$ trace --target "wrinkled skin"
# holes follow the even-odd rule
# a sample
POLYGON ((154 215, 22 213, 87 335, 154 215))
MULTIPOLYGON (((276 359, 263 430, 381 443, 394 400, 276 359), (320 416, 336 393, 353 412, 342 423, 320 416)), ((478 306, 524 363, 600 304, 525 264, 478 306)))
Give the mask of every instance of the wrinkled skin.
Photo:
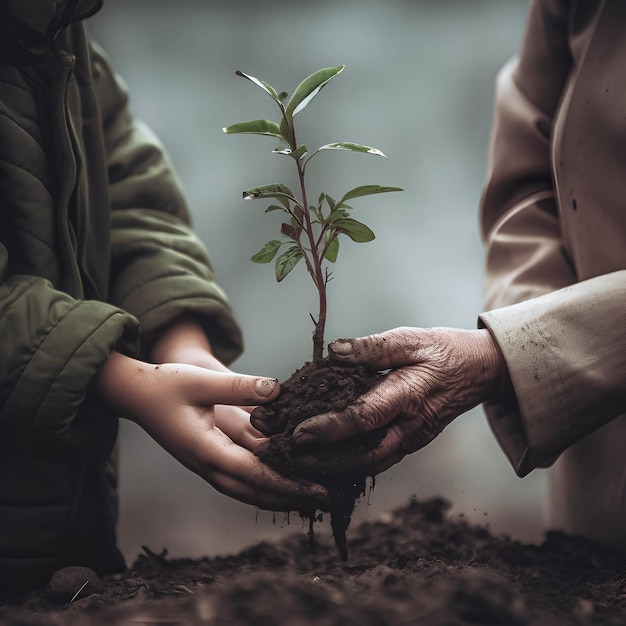
MULTIPOLYGON (((455 418, 497 394, 507 393, 507 370, 502 356, 487 330, 465 330, 449 328, 419 328, 403 327, 362 338, 341 340, 329 344, 329 356, 337 363, 354 365, 359 364, 380 370, 390 370, 383 379, 357 402, 341 413, 329 413, 312 417, 302 422, 294 432, 295 443, 303 450, 298 462, 303 466, 315 463, 315 447, 347 439, 371 430, 385 428, 386 435, 379 445, 369 453, 365 470, 372 474, 380 473, 411 453, 427 445, 455 418)), ((256 423, 257 428, 263 430, 263 423, 256 423)))

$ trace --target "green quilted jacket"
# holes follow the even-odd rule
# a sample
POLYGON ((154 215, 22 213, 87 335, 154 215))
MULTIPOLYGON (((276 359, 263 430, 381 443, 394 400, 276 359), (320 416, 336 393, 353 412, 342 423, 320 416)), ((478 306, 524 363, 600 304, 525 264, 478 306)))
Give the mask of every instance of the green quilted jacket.
POLYGON ((1 0, 0 17, 0 595, 44 584, 55 569, 68 564, 88 565, 103 574, 121 568, 124 563, 115 547, 115 479, 111 461, 118 419, 106 411, 90 388, 95 375, 113 348, 141 358, 155 330, 187 310, 196 313, 203 322, 219 358, 230 363, 241 351, 241 335, 223 292, 215 282, 207 253, 190 226, 189 213, 174 173, 155 136, 129 114, 127 92, 100 49, 86 37, 82 20, 100 9, 100 0, 1 0))

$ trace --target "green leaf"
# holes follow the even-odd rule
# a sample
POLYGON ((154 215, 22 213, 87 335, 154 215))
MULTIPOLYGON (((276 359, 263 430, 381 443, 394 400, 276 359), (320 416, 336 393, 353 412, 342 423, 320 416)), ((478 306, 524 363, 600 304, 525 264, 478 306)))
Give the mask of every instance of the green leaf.
POLYGON ((368 242, 374 240, 375 236, 372 230, 364 224, 351 218, 342 218, 333 222, 333 229, 348 236, 355 242, 368 242))
POLYGON ((303 257, 303 254, 300 248, 296 246, 292 246, 285 252, 276 259, 275 272, 276 279, 279 283, 286 277, 303 257))
POLYGON ((224 133, 231 134, 258 134, 276 137, 282 140, 283 139, 280 133, 280 128, 278 124, 272 121, 263 119, 257 119, 233 124, 222 129, 224 133))
POLYGON ((270 240, 265 244, 261 250, 251 257, 251 261, 258 263, 268 263, 272 261, 283 242, 279 240, 270 240))
POLYGON ((334 263, 337 258, 339 250, 339 239, 335 236, 331 241, 324 255, 327 260, 334 263))
POLYGON ((282 133, 281 128, 278 124, 272 121, 263 119, 257 119, 234 124, 223 128, 223 132, 229 134, 255 134, 273 137, 279 140, 290 147, 289 139, 282 133))
POLYGON ((320 222, 327 222, 331 216, 335 214, 335 201, 332 197, 325 193, 321 193, 318 200, 318 206, 314 211, 316 215, 318 215, 320 222), (323 207, 325 201, 329 207, 329 211, 327 217, 323 217, 323 207))
POLYGON ((270 184, 252 188, 244 191, 243 194, 243 199, 274 198, 278 199, 287 209, 289 206, 289 201, 297 202, 291 190, 283 184, 270 184))
POLYGON ((334 209, 336 202, 330 195, 323 193, 320 196, 319 203, 320 209, 322 206, 322 201, 325 200, 332 212, 333 208, 334 209))
POLYGON ((292 149, 296 149, 295 145, 295 141, 293 137, 293 133, 286 119, 286 113, 282 119, 280 124, 279 129, 281 135, 285 141, 292 149))
POLYGON ((316 219, 313 223, 321 223, 324 221, 324 217, 322 213, 321 207, 321 203, 319 206, 313 205, 309 205, 309 210, 313 215, 316 219))
POLYGON ((320 91, 325 85, 343 70, 345 66, 340 66, 321 69, 310 75, 301 82, 295 90, 288 102, 286 109, 287 116, 293 116, 305 108, 309 103, 320 91))
POLYGON ((266 213, 278 210, 285 211, 286 213, 286 211, 285 207, 283 207, 276 205, 271 205, 265 209, 265 213, 266 213))
POLYGON ((347 192, 339 201, 336 206, 338 207, 343 205, 347 201, 359 197, 389 192, 399 191, 403 191, 403 189, 398 187, 383 186, 377 185, 366 185, 357 187, 347 192))
POLYGON ((343 209, 336 209, 329 214, 326 220, 327 223, 331 224, 335 222, 336 220, 341 219, 348 217, 348 212, 343 209))
POLYGON ((292 150, 289 148, 284 149, 276 148, 272 153, 289 156, 297 160, 301 160, 307 153, 307 147, 304 145, 300 145, 296 150, 292 150))
POLYGON ((387 158, 383 152, 376 148, 350 142, 337 142, 324 145, 318 148, 316 152, 323 150, 337 150, 358 152, 371 154, 387 158))
POLYGON ((307 153, 307 149, 306 145, 300 145, 292 154, 291 156, 295 159, 297 160, 301 160, 305 157, 307 153))
POLYGON ((278 93, 276 91, 273 87, 264 81, 258 79, 239 70, 237 70, 235 75, 245 78, 249 80, 255 84, 268 94, 279 106, 282 110, 284 109, 283 105, 281 101, 285 98, 284 92, 278 93))

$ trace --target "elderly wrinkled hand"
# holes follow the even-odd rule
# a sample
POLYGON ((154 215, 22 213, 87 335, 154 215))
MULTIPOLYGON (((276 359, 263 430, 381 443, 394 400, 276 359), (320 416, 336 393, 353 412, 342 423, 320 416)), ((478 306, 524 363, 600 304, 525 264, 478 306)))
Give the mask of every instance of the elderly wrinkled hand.
POLYGON ((376 429, 385 429, 385 435, 379 445, 368 454, 366 471, 373 474, 383 471, 404 457, 428 444, 455 418, 499 392, 508 376, 502 355, 487 330, 467 330, 448 328, 420 328, 402 327, 366 337, 336 341, 329 346, 329 356, 337 363, 349 365, 363 365, 380 370, 390 370, 379 383, 343 412, 318 415, 303 421, 294 432, 294 441, 302 450, 301 464, 314 463, 314 447, 345 440, 376 429))

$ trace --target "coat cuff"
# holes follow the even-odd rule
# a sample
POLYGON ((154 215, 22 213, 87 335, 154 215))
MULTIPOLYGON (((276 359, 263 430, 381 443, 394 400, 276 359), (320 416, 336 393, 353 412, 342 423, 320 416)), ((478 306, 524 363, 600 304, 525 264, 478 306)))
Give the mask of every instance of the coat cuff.
POLYGON ((159 276, 141 285, 126 298, 122 304, 123 309, 131 311, 140 321, 142 333, 145 337, 151 337, 154 331, 166 325, 184 313, 193 313, 204 327, 216 357, 225 364, 230 364, 240 355, 243 349, 242 333, 227 303, 225 294, 217 284, 198 276, 177 274, 159 276))
POLYGON ((549 465, 570 445, 624 412, 626 404, 626 362, 624 358, 624 339, 626 335, 626 271, 622 270, 587 280, 536 298, 484 313, 479 318, 479 324, 491 332, 505 359, 516 397, 486 403, 485 408, 490 425, 506 454, 519 475, 523 476, 536 467, 549 465))
POLYGON ((505 360, 515 396, 485 403, 484 408, 490 426, 503 450, 519 476, 526 476, 534 467, 550 465, 558 452, 568 446, 570 426, 566 399, 556 360, 551 352, 549 329, 536 318, 529 306, 513 305, 481 314, 478 325, 487 328, 496 341, 505 360))
POLYGON ((2 409, 0 417, 34 415, 29 432, 38 437, 50 438, 58 442, 70 442, 72 424, 78 413, 94 377, 111 352, 116 349, 130 353, 132 344, 136 343, 137 320, 115 307, 95 301, 77 301, 63 313, 30 358, 11 395, 2 409))

